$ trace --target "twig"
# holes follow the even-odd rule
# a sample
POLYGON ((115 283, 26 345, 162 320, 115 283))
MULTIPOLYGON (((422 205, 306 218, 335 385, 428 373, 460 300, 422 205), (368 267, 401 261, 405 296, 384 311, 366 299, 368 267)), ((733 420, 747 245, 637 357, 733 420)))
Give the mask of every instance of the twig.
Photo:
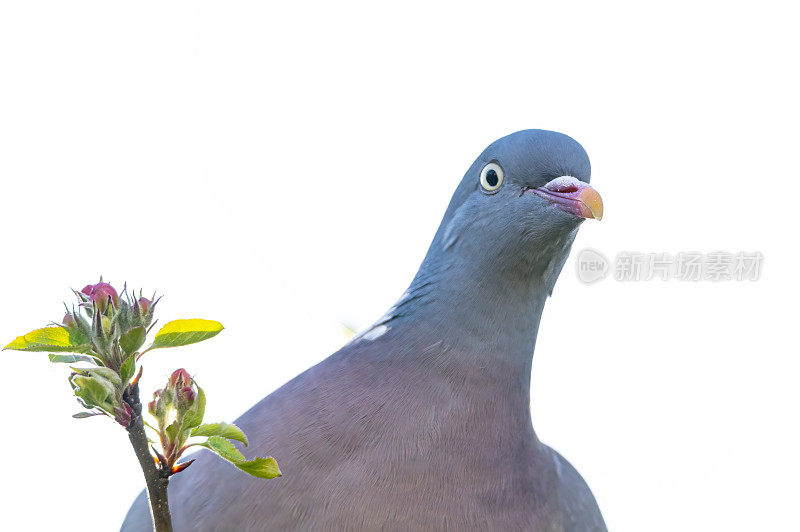
POLYGON ((131 407, 134 413, 134 419, 127 429, 132 446, 142 469, 145 479, 155 532, 172 532, 173 530, 168 500, 167 488, 169 480, 169 472, 163 471, 161 467, 157 467, 153 457, 149 450, 149 444, 144 428, 138 382, 133 387, 129 387, 123 397, 131 407))

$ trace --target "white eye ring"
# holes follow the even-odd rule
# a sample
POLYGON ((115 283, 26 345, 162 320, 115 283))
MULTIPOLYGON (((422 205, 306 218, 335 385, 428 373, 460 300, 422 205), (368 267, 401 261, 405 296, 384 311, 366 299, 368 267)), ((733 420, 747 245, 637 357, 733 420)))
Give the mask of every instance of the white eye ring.
POLYGON ((480 184, 484 191, 488 193, 493 193, 497 191, 503 183, 504 173, 500 165, 494 162, 490 162, 481 170, 480 177, 480 184))

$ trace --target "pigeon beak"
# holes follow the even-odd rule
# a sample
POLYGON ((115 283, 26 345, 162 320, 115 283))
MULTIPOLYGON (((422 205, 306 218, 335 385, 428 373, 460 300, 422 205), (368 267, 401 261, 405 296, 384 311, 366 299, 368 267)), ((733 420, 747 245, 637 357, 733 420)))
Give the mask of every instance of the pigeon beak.
POLYGON ((590 185, 571 176, 561 176, 549 182, 542 187, 529 190, 535 194, 546 199, 559 208, 581 218, 601 220, 603 215, 603 203, 601 197, 590 185))

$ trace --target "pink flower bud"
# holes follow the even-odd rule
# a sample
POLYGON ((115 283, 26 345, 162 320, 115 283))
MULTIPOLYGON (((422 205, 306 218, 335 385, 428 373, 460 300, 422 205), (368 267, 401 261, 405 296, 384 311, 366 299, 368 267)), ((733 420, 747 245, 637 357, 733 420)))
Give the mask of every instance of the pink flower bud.
POLYGON ((157 418, 161 418, 166 414, 166 410, 169 406, 165 404, 165 399, 162 395, 165 390, 159 389, 154 392, 152 401, 148 403, 148 410, 150 414, 157 418))
POLYGON ((187 386, 191 386, 193 382, 192 378, 186 370, 182 368, 174 371, 169 379, 169 385, 177 390, 179 390, 187 386))
POLYGON ((62 321, 62 324, 68 327, 75 327, 76 325, 75 317, 70 313, 68 313, 70 312, 66 313, 62 321))
POLYGON ((142 314, 147 314, 152 305, 152 301, 147 298, 143 297, 142 297, 138 299, 138 303, 141 309, 142 314))
POLYGON ((190 386, 184 386, 180 391, 179 396, 185 400, 188 405, 191 405, 194 401, 195 397, 195 393, 190 386))
POLYGON ((194 388, 195 385, 193 379, 185 369, 181 368, 173 372, 168 381, 168 385, 173 395, 175 403, 179 410, 191 406, 194 402, 196 395, 194 388))
POLYGON ((90 300, 95 303, 100 312, 105 312, 110 297, 112 304, 115 308, 119 305, 119 297, 116 290, 108 283, 98 283, 91 288, 90 300))
POLYGON ((86 285, 80 292, 87 296, 91 296, 92 290, 94 287, 94 285, 88 284, 90 285, 86 285))

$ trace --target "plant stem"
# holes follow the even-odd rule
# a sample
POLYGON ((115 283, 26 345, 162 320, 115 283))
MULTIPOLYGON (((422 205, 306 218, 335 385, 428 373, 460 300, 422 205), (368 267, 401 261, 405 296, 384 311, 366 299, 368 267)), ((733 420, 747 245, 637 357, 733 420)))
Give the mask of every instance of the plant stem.
POLYGON ((142 414, 142 407, 139 397, 139 388, 137 383, 125 393, 124 398, 130 405, 134 413, 134 420, 127 429, 132 446, 142 469, 145 478, 153 523, 156 532, 172 532, 173 530, 168 500, 167 488, 169 480, 156 465, 149 449, 149 443, 145 434, 142 414))

